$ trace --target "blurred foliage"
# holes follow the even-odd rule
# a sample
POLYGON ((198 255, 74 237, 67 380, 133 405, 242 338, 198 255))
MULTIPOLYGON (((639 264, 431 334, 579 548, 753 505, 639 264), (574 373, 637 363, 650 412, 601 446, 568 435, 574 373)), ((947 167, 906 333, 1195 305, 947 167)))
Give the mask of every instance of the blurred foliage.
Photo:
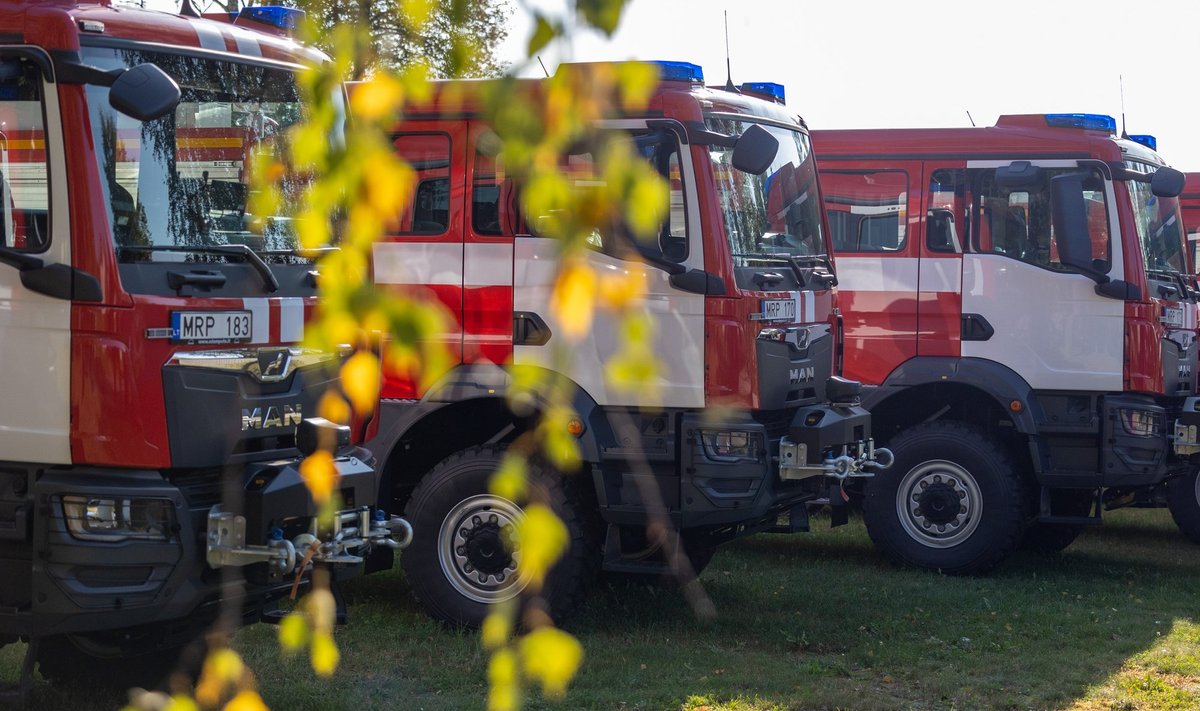
MULTIPOLYGON (((635 253, 637 240, 654 240, 668 208, 668 186, 622 133, 598 128, 596 122, 618 111, 644 108, 657 82, 656 68, 642 64, 563 65, 552 77, 535 83, 515 78, 529 59, 497 80, 477 85, 484 119, 493 129, 505 175, 520 186, 521 208, 542 237, 556 240, 561 264, 549 308, 564 330, 549 369, 513 367, 510 405, 517 414, 541 416, 536 427, 518 438, 492 480, 493 492, 524 504, 525 517, 517 526, 525 600, 497 605, 482 627, 482 644, 490 652, 488 708, 497 711, 519 708, 528 683, 550 698, 564 695, 584 656, 578 640, 554 627, 544 604, 522 604, 541 595, 546 576, 570 543, 569 531, 528 479, 527 459, 537 456, 564 475, 580 469, 581 456, 569 428, 575 417, 565 376, 574 348, 588 333, 598 307, 620 322, 621 349, 605 370, 611 386, 653 403, 659 366, 652 352, 652 330, 642 303, 647 275, 634 261, 625 275, 598 277, 584 257, 600 235, 620 242, 610 251, 635 253), (572 174, 570 156, 586 155, 588 175, 572 174)), ((256 186, 248 214, 279 214, 285 183, 298 175, 309 176, 295 221, 302 248, 318 253, 320 304, 306 330, 306 345, 331 350, 350 345, 357 351, 343 364, 341 392, 324 396, 318 413, 338 423, 369 415, 377 405, 382 367, 404 374, 425 386, 451 364, 438 338, 454 329, 445 309, 414 294, 374 288, 370 276, 371 247, 396 221, 411 199, 417 176, 392 149, 391 132, 409 104, 434 101, 450 112, 462 98, 456 85, 431 83, 429 76, 455 77, 496 73, 495 48, 506 33, 507 2, 454 0, 306 0, 296 3, 310 13, 301 39, 326 49, 333 60, 304 70, 299 80, 309 113, 288 132, 285 152, 257 154, 252 170, 256 186), (342 82, 366 76, 350 97, 351 125, 343 131, 342 82)), ((307 650, 314 673, 332 675, 339 659, 333 636, 333 606, 327 583, 316 579, 313 590, 279 627, 279 642, 287 654, 307 650)), ((576 0, 561 17, 530 9, 535 23, 527 46, 531 57, 553 43, 568 43, 581 25, 612 35, 626 0, 576 0)), ((250 673, 231 650, 220 648, 211 653, 194 696, 201 709, 261 709, 250 673)), ((319 452, 304 461, 301 473, 316 499, 328 511, 337 476, 330 453, 319 452)), ((189 699, 178 698, 176 709, 193 708, 189 699)))

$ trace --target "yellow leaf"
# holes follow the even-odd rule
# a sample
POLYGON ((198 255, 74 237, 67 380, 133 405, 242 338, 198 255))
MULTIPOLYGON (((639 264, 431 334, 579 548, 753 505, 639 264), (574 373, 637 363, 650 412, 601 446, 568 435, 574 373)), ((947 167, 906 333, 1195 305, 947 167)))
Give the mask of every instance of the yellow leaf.
POLYGON ((521 639, 520 646, 521 657, 526 675, 541 682, 543 693, 550 697, 560 697, 565 694, 566 688, 576 673, 584 655, 582 645, 571 635, 556 628, 547 626, 536 629, 521 639))
POLYGON ((517 680, 517 658, 510 648, 502 648, 495 652, 491 657, 488 668, 488 678, 490 683, 494 685, 514 684, 517 680))
POLYGON ((391 114, 401 105, 404 96, 403 85, 387 72, 380 72, 370 79, 358 85, 355 92, 351 96, 351 110, 356 119, 375 121, 391 114))
POLYGON ((497 650, 506 644, 511 633, 512 624, 507 610, 502 610, 495 608, 486 616, 481 629, 481 640, 484 648, 488 650, 497 650))
POLYGON ((339 424, 348 424, 350 421, 351 413, 350 408, 344 397, 340 394, 332 390, 327 390, 318 403, 318 415, 326 419, 339 424))
POLYGON ((620 91, 620 98, 623 108, 631 111, 645 108, 660 80, 659 68, 654 65, 646 62, 625 62, 617 66, 617 80, 620 91))
POLYGON ((311 666, 318 676, 329 678, 334 673, 340 658, 340 654, 336 644, 330 634, 323 632, 318 632, 313 636, 311 655, 311 666))
POLYGON ((240 692, 224 706, 224 711, 270 711, 258 693, 252 690, 244 690, 240 692))
POLYGON ((337 483, 338 473, 333 461, 332 454, 324 450, 318 450, 304 459, 300 465, 300 474, 311 494, 314 501, 318 504, 328 502, 337 483))
POLYGON ((636 177, 630 189, 627 203, 626 216, 629 225, 636 235, 643 238, 650 238, 657 234, 666 213, 670 198, 669 189, 666 182, 659 176, 648 171, 636 177))
POLYGON ((307 622, 301 613, 291 612, 280 621, 278 634, 280 643, 284 651, 288 653, 298 652, 306 643, 308 635, 308 627, 307 622))
POLYGON ((522 576, 527 576, 534 588, 540 588, 548 571, 567 548, 569 541, 569 536, 565 525, 551 509, 542 504, 534 503, 525 508, 525 516, 517 526, 516 537, 519 542, 521 558, 520 564, 522 576))
POLYGON ((222 682, 234 683, 240 678, 244 669, 244 665, 239 655, 232 650, 226 648, 212 651, 207 657, 202 669, 202 676, 209 676, 222 682))
POLYGON ((590 330, 597 287, 595 275, 589 267, 580 260, 571 260, 564 264, 558 276, 551 299, 551 310, 562 327, 563 335, 569 340, 578 340, 590 330))
POLYGON ((506 454, 502 460, 500 466, 490 479, 489 490, 498 496, 514 501, 520 501, 525 497, 527 485, 527 473, 525 461, 522 457, 512 454, 506 454))
POLYGON ((326 587, 316 587, 305 598, 307 610, 313 621, 313 627, 316 632, 323 632, 327 634, 331 632, 336 618, 336 600, 331 592, 326 587))
POLYGON ((614 309, 623 309, 630 305, 641 301, 646 292, 646 276, 640 265, 634 265, 620 272, 604 274, 599 281, 599 297, 601 302, 614 309))
POLYGON ((430 18, 433 9, 435 5, 435 0, 403 0, 400 4, 400 8, 408 25, 414 30, 420 30, 430 18))
POLYGON ((368 414, 374 410, 379 398, 380 388, 380 363, 377 356, 367 351, 358 351, 346 361, 341 370, 341 380, 342 388, 356 412, 362 415, 368 414))
POLYGON ((167 704, 163 707, 163 711, 199 711, 197 704, 190 698, 181 694, 176 694, 171 697, 167 704))

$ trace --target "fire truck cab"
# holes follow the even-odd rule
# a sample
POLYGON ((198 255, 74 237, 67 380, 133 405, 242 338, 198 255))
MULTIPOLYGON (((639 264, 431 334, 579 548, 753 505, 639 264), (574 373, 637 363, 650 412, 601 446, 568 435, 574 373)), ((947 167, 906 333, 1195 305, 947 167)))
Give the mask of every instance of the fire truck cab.
MULTIPOLYGON (((807 528, 805 503, 828 495, 831 480, 869 475, 888 455, 872 448, 869 416, 857 404, 858 385, 834 377, 840 336, 833 265, 807 127, 782 104, 782 87, 765 83, 734 92, 705 87, 699 66, 664 61, 659 85, 645 112, 617 114, 598 128, 624 134, 670 184, 670 209, 655 244, 632 253, 615 234, 593 234, 586 259, 598 274, 632 274, 645 282, 645 310, 653 319, 654 356, 660 363, 657 407, 608 386, 603 366, 619 347, 617 316, 601 311, 562 375, 570 384, 584 468, 568 478, 535 460, 530 477, 548 493, 572 535, 571 549, 548 582, 551 612, 566 613, 589 583, 589 570, 662 576, 680 553, 698 573, 720 541, 774 527, 784 514, 795 531, 807 528), (660 515, 680 536, 648 536, 646 526, 660 515), (758 166, 744 165, 752 146, 769 146, 758 166)), ((558 265, 558 241, 538 236, 539 215, 521 215, 520 185, 505 175, 499 137, 483 120, 477 82, 440 85, 429 105, 409 106, 393 137, 396 149, 419 173, 413 203, 397 229, 374 247, 374 278, 378 284, 438 298, 457 322, 448 339, 455 363, 426 392, 393 373, 385 375, 380 436, 370 444, 384 471, 384 493, 414 523, 415 543, 403 560, 410 584, 431 615, 456 623, 478 624, 490 605, 512 599, 523 590, 519 555, 504 542, 507 528, 523 515, 519 505, 487 490, 507 446, 537 421, 532 413, 514 414, 505 403, 512 364, 552 370, 563 327, 548 308, 558 265)), ((575 187, 598 184, 589 152, 565 157, 562 170, 575 187)), ((522 80, 529 101, 539 101, 540 80, 522 80)))
POLYGON ((1200 531, 1197 482, 1196 283, 1190 275, 1179 207, 1184 178, 1147 145, 1117 137, 1115 120, 1098 114, 1002 115, 993 128, 815 131, 814 137, 840 274, 848 376, 862 380, 877 435, 896 454, 895 466, 864 485, 864 517, 874 542, 892 561, 954 573, 985 572, 1023 542, 1031 548, 1058 550, 1070 544, 1083 525, 1099 523, 1102 510, 1144 501, 1148 492, 1169 490, 1179 526, 1195 537, 1200 531))
POLYGON ((1184 223, 1186 229, 1193 274, 1195 274, 1200 261, 1200 173, 1190 172, 1186 176, 1184 192, 1179 197, 1184 223))
POLYGON ((318 397, 335 383, 341 355, 303 348, 305 314, 316 302, 314 266, 298 254, 287 220, 266 216, 262 234, 250 230, 248 154, 302 115, 295 75, 302 62, 320 58, 272 30, 295 19, 290 10, 263 7, 215 21, 97 3, 0 1, 0 440, 0 645, 25 639, 47 678, 85 677, 111 683, 152 684, 214 620, 223 599, 234 599, 233 618, 255 620, 269 601, 286 593, 312 540, 323 542, 314 559, 342 576, 360 571, 367 552, 394 544, 398 523, 374 518, 377 478, 369 451, 349 444, 349 430, 314 418, 318 397), (334 517, 344 536, 316 526, 316 510, 299 472, 299 456, 334 429, 343 510, 334 517))

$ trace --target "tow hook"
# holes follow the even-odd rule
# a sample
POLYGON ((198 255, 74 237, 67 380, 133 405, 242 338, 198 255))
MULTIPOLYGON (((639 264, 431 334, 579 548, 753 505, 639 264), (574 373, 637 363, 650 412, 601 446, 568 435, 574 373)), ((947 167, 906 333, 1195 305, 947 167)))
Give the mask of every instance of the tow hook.
POLYGON ((872 438, 850 445, 843 446, 839 454, 828 453, 820 464, 808 465, 807 444, 794 442, 785 436, 780 443, 780 478, 787 480, 794 480, 817 476, 829 476, 839 480, 850 478, 872 478, 876 472, 889 468, 894 463, 894 456, 888 448, 876 448, 872 438))
POLYGON ((279 576, 294 572, 298 561, 314 549, 310 558, 312 562, 334 564, 359 564, 372 546, 380 545, 395 549, 405 549, 412 541, 412 526, 404 519, 366 506, 339 511, 333 516, 332 529, 322 532, 315 517, 308 531, 288 540, 281 529, 273 529, 266 545, 246 544, 246 517, 222 510, 218 504, 208 513, 207 562, 211 567, 242 566, 266 562, 279 576))

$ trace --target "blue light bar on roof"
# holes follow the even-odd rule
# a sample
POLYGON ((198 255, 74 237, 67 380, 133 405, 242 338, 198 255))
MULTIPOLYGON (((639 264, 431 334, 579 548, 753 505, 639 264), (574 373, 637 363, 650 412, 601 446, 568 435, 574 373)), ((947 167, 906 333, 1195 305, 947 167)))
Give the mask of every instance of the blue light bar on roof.
POLYGON ((768 96, 780 103, 785 103, 785 88, 782 84, 770 82, 748 82, 742 84, 739 88, 743 91, 768 96))
POLYGON ((1129 135, 1128 138, 1134 142, 1142 145, 1156 151, 1157 149, 1157 141, 1155 136, 1147 134, 1139 134, 1135 135, 1129 135))
POLYGON ((686 81, 704 83, 702 67, 691 63, 679 61, 655 61, 650 63, 657 65, 660 70, 660 79, 668 81, 686 81))
POLYGON ((1073 114, 1045 114, 1046 124, 1051 127, 1076 128, 1095 130, 1104 130, 1112 133, 1116 132, 1117 123, 1113 117, 1105 115, 1077 113, 1073 114))
POLYGON ((306 13, 302 10, 279 6, 246 7, 239 12, 238 17, 243 17, 267 24, 283 30, 294 30, 306 13))

